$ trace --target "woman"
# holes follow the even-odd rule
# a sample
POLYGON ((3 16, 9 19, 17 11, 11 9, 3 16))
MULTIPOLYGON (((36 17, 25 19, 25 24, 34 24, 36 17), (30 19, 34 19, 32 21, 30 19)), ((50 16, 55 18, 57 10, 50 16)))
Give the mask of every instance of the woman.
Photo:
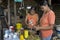
POLYGON ((27 26, 28 24, 28 28, 33 28, 33 26, 37 25, 38 19, 38 15, 35 11, 35 8, 31 8, 30 13, 29 12, 26 16, 25 22, 27 26))
POLYGON ((42 2, 44 1, 40 2, 40 7, 43 12, 43 14, 40 20, 40 25, 37 26, 39 27, 34 27, 37 29, 35 30, 40 30, 42 35, 42 40, 51 40, 52 35, 53 33, 53 29, 55 22, 55 14, 49 7, 46 1, 42 2))

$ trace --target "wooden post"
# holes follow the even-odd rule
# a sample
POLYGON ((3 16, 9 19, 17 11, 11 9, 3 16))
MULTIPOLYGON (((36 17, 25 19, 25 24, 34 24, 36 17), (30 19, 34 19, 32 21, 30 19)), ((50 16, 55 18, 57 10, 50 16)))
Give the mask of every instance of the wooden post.
POLYGON ((26 8, 26 10, 26 15, 28 12, 26 8))
POLYGON ((15 25, 17 20, 16 16, 17 18, 16 11, 16 2, 14 2, 14 14, 15 18, 14 16, 15 21, 15 25))
POLYGON ((49 5, 51 5, 51 0, 48 0, 49 5))
POLYGON ((8 25, 10 25, 10 0, 8 0, 8 25))

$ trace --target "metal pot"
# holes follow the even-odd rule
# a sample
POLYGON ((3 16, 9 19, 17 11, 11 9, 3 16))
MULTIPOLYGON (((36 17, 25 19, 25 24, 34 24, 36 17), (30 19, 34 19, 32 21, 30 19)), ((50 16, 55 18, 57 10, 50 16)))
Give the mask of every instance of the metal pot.
POLYGON ((56 29, 57 35, 60 39, 60 25, 56 25, 56 29))
POLYGON ((60 31, 60 25, 56 25, 56 30, 59 31, 60 31))

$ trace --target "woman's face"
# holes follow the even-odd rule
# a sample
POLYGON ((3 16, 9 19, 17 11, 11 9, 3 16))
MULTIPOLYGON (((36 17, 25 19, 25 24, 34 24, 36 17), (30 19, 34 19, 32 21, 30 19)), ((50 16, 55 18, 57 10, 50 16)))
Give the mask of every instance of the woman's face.
POLYGON ((31 13, 32 15, 35 14, 35 10, 31 10, 31 13))
POLYGON ((47 6, 42 6, 40 7, 42 11, 46 11, 47 10, 47 6))

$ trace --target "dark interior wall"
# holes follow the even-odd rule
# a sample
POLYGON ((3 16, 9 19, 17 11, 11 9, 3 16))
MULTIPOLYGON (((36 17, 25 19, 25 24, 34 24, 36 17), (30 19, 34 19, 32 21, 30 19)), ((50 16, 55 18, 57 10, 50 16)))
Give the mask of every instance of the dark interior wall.
POLYGON ((56 22, 54 23, 59 24, 60 24, 60 0, 52 0, 52 3, 53 9, 55 13, 56 17, 56 22))
POLYGON ((60 24, 60 5, 54 5, 53 8, 54 13, 55 11, 56 18, 56 22, 54 23, 59 24, 60 24))
POLYGON ((60 0, 52 0, 52 4, 60 4, 60 0))

